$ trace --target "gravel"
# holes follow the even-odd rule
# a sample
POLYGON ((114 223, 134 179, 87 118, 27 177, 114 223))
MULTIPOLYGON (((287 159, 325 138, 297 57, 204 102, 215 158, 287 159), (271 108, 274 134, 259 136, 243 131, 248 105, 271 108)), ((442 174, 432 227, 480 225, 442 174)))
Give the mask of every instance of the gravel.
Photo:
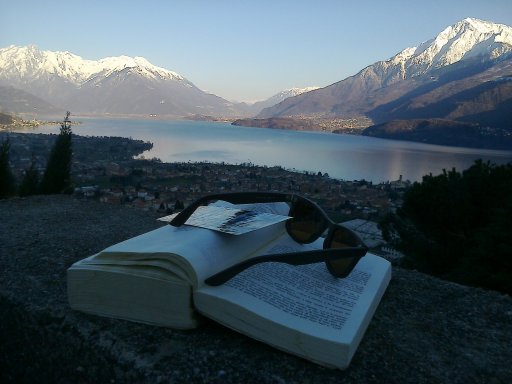
POLYGON ((67 196, 37 196, 0 200, 0 382, 51 383, 377 383, 385 382, 422 383, 510 383, 512 379, 512 297, 502 294, 443 281, 417 272, 394 267, 392 281, 348 369, 344 371, 328 369, 274 349, 205 319, 199 328, 189 331, 180 331, 88 315, 71 310, 67 304, 66 289, 66 270, 73 262, 95 253, 110 245, 161 226, 152 213, 132 208, 109 205, 67 196))

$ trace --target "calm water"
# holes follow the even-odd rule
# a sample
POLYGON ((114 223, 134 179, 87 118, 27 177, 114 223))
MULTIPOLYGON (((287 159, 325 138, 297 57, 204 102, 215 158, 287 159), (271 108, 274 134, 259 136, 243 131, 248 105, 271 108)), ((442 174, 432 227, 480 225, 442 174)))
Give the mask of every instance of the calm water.
MULTIPOLYGON (((129 120, 123 119, 79 119, 83 123, 72 127, 74 133, 81 135, 98 136, 120 136, 154 142, 154 148, 149 152, 143 153, 146 158, 158 157, 165 162, 175 162, 200 161, 238 163, 250 162, 254 164, 270 166, 279 165, 289 169, 327 173, 332 177, 347 180, 363 179, 377 183, 382 181, 395 180, 401 175, 406 179, 413 181, 421 180, 422 176, 429 173, 438 174, 444 168, 462 170, 467 168, 478 158, 501 164, 512 161, 512 151, 497 151, 449 147, 348 135, 291 131, 242 127, 237 127, 222 123, 182 121, 129 120)), ((46 133, 58 133, 59 126, 38 128, 37 132, 46 133)))

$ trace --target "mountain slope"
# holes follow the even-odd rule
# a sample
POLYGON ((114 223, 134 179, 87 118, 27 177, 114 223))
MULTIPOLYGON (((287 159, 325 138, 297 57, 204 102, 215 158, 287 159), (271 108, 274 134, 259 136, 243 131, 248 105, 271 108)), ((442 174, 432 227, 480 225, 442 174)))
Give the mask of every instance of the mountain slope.
POLYGON ((21 47, 11 46, 0 50, 0 85, 11 86, 31 93, 55 105, 63 107, 77 113, 142 114, 176 115, 207 114, 223 116, 239 115, 235 105, 217 96, 206 93, 197 88, 194 84, 175 72, 155 66, 142 57, 131 57, 125 56, 105 58, 97 61, 85 60, 78 56, 67 52, 40 51, 35 46, 21 47))
POLYGON ((387 97, 388 89, 377 90, 374 94, 377 99, 381 100, 381 104, 367 113, 374 121, 380 122, 394 119, 417 118, 434 118, 463 119, 477 111, 491 111, 499 107, 499 105, 512 97, 510 90, 506 85, 510 80, 512 72, 512 59, 508 58, 498 62, 491 61, 483 63, 474 59, 453 65, 431 72, 429 77, 421 77, 401 82, 392 87, 395 92, 402 94, 390 102, 383 102, 387 97), (502 89, 492 97, 482 99, 481 93, 488 92, 491 88, 502 89))
POLYGON ((262 111, 263 109, 271 107, 283 101, 288 98, 294 97, 320 88, 315 86, 309 86, 311 87, 299 88, 293 88, 284 90, 280 92, 265 100, 257 102, 249 106, 253 110, 255 115, 262 111))
MULTIPOLYGON (((265 109, 258 116, 259 118, 305 116, 325 117, 366 115, 380 122, 389 120, 383 109, 375 110, 381 106, 411 95, 432 91, 439 86, 453 82, 450 78, 465 77, 483 70, 488 70, 503 61, 510 61, 512 56, 512 28, 504 25, 468 18, 447 28, 434 38, 416 47, 408 48, 386 61, 378 62, 365 68, 357 74, 330 86, 288 99, 273 107, 265 109), (440 77, 444 78, 444 83, 439 81, 440 77)), ((504 75, 499 73, 496 78, 504 75)))
POLYGON ((40 98, 29 93, 10 86, 0 86, 0 112, 7 112, 25 115, 33 119, 41 116, 58 115, 62 115, 65 111, 64 109, 60 109, 40 98))
POLYGON ((478 148, 512 150, 512 136, 508 130, 502 128, 484 127, 474 123, 442 119, 431 118, 429 119, 393 120, 388 122, 372 126, 364 130, 363 135, 396 140, 402 140, 441 145, 478 148))

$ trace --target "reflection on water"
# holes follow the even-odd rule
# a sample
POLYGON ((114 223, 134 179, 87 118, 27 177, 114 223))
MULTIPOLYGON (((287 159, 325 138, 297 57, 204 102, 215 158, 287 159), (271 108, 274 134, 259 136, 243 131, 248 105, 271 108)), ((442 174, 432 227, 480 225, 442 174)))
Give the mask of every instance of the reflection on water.
MULTIPOLYGON (((363 179, 376 182, 398 179, 402 175, 404 179, 415 181, 420 180, 423 175, 431 173, 436 174, 453 167, 459 170, 467 169, 478 158, 501 164, 512 161, 512 152, 449 147, 348 135, 291 131, 241 127, 237 127, 222 123, 182 121, 129 120, 123 119, 80 119, 83 123, 72 127, 73 132, 80 135, 109 136, 123 136, 153 142, 154 148, 143 155, 147 158, 157 157, 166 162, 202 161, 236 163, 252 162, 257 165, 273 166, 278 165, 295 170, 327 173, 332 177, 348 180, 363 179)), ((39 128, 37 132, 58 133, 59 126, 39 128)))

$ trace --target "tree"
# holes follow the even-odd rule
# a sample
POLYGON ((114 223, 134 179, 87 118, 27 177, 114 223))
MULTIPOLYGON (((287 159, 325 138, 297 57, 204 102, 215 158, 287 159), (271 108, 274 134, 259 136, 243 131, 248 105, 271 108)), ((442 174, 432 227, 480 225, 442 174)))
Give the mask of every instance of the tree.
POLYGON ((69 119, 70 112, 67 112, 64 121, 61 125, 60 133, 51 151, 41 183, 41 193, 46 194, 64 193, 71 191, 71 179, 70 175, 71 171, 72 151, 72 138, 71 123, 69 119))
POLYGON ((27 196, 34 195, 39 193, 39 173, 35 166, 35 162, 33 158, 30 168, 25 171, 24 177, 20 185, 18 192, 20 196, 27 196))
POLYGON ((174 210, 180 210, 184 209, 184 203, 177 199, 174 206, 174 210))
POLYGON ((398 232, 400 239, 396 246, 405 253, 405 264, 425 272, 460 283, 484 287, 512 294, 512 164, 498 166, 478 160, 468 169, 461 173, 454 169, 436 176, 424 176, 421 183, 416 183, 404 193, 404 204, 397 214, 388 219, 386 233, 391 227, 398 232))
POLYGON ((15 179, 10 168, 9 162, 10 148, 10 142, 8 138, 2 142, 0 149, 0 199, 6 198, 14 195, 16 188, 15 183, 15 179))

